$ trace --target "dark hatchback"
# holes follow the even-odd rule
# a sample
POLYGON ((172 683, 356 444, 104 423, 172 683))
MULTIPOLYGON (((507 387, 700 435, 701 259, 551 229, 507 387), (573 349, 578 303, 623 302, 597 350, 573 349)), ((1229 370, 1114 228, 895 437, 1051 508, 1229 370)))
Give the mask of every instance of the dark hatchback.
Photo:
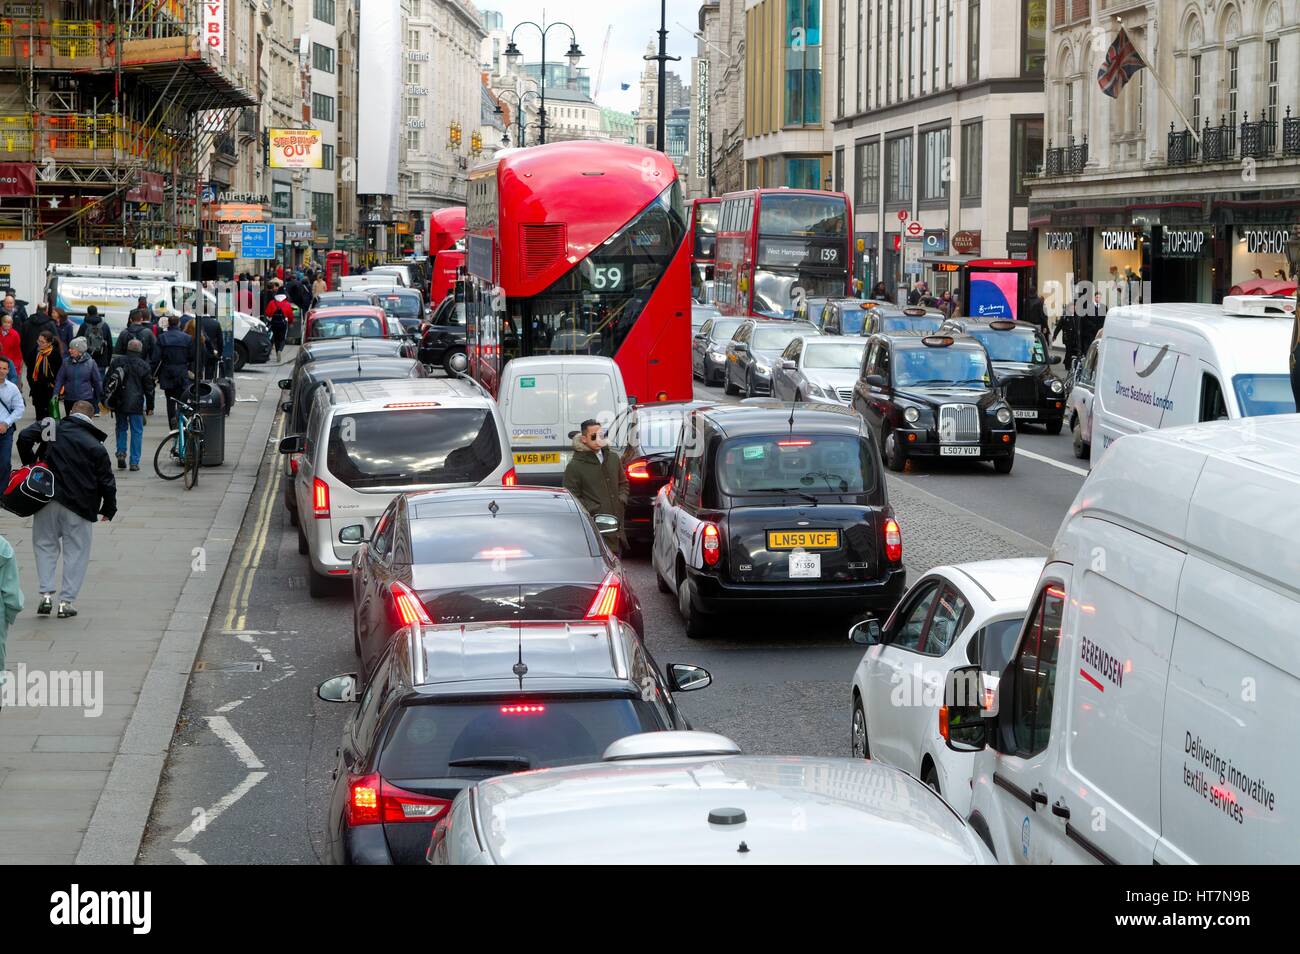
POLYGON ((992 461, 998 473, 1010 473, 1014 462, 1016 430, 1011 409, 1000 396, 986 351, 976 338, 957 335, 907 332, 893 335, 875 335, 869 339, 861 375, 855 389, 851 407, 863 417, 877 441, 889 469, 901 472, 909 458, 953 458, 992 461))
POLYGON ((407 334, 418 336, 426 318, 423 297, 419 291, 414 289, 391 288, 375 293, 375 303, 388 314, 397 318, 407 334))
POLYGON ((682 425, 690 411, 711 405, 706 401, 676 401, 633 406, 617 417, 606 431, 611 445, 618 453, 628 479, 629 495, 624 507, 624 530, 630 544, 635 547, 648 547, 653 539, 653 508, 655 497, 668 480, 677 448, 682 425))
MULTIPOLYGON (((350 337, 338 339, 311 341, 304 345, 297 354, 291 373, 295 373, 301 366, 317 360, 360 355, 364 358, 368 356, 415 357, 408 343, 392 338, 372 338, 350 337)), ((286 390, 289 386, 282 382, 280 386, 286 390)))
MULTIPOLYGON (((446 814, 458 792, 485 778, 531 769, 598 762, 608 744, 632 734, 691 728, 675 704, 672 693, 703 688, 712 680, 707 672, 694 666, 669 665, 664 674, 632 628, 619 620, 492 623, 405 628, 395 635, 343 729, 326 823, 330 859, 337 864, 423 864, 435 823, 446 814)), ((316 692, 325 701, 353 703, 360 688, 350 673, 323 682, 316 692)))
POLYGON ((354 647, 362 661, 362 674, 370 672, 394 633, 406 625, 518 620, 625 619, 639 634, 643 628, 641 606, 620 561, 603 542, 589 515, 567 491, 535 487, 474 487, 397 495, 378 521, 369 540, 354 552, 352 568, 354 647))
POLYGON ((990 357, 998 385, 1011 408, 1017 424, 1042 424, 1049 434, 1059 434, 1062 429, 1068 392, 1062 380, 1052 373, 1052 366, 1063 363, 1061 356, 1051 356, 1046 339, 1038 327, 1030 323, 1003 319, 982 319, 965 318, 951 320, 946 327, 974 338, 984 346, 990 357))
POLYGON ((857 613, 870 608, 887 613, 901 597, 905 584, 901 535, 880 469, 875 443, 862 421, 848 410, 824 405, 791 405, 771 400, 740 405, 718 405, 693 412, 686 423, 668 489, 655 502, 653 564, 661 587, 676 590, 689 637, 708 636, 710 616, 734 609, 782 608, 811 612, 857 613))
POLYGON ((434 310, 423 332, 419 347, 419 359, 427 365, 440 365, 449 376, 454 372, 452 365, 455 355, 466 355, 467 335, 464 302, 458 299, 461 294, 458 286, 456 294, 447 296, 434 310))
MULTIPOLYGON (((281 388, 289 390, 289 398, 281 403, 281 409, 286 413, 285 436, 305 434, 314 391, 328 382, 333 385, 361 381, 427 377, 428 373, 422 364, 414 359, 384 355, 347 354, 308 362, 298 367, 291 378, 279 381, 281 388)), ((284 454, 283 459, 283 501, 294 527, 298 521, 297 506, 293 480, 299 463, 297 454, 284 454)))

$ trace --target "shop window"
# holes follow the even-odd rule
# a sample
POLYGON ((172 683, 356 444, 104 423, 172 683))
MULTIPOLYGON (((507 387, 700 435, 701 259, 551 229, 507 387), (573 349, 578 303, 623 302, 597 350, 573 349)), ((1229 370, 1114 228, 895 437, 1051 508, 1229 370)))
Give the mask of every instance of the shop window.
POLYGON ((879 158, 880 146, 879 142, 860 142, 855 145, 855 204, 860 208, 876 209, 879 199, 879 158))
POLYGON ((1043 117, 1018 117, 1013 119, 1012 164, 1013 186, 1013 195, 1020 205, 1028 202, 1028 177, 1036 173, 1043 160, 1044 126, 1043 117))
POLYGON ((911 163, 912 139, 910 135, 890 140, 887 144, 886 193, 886 202, 892 204, 910 203, 912 196, 912 176, 911 163))

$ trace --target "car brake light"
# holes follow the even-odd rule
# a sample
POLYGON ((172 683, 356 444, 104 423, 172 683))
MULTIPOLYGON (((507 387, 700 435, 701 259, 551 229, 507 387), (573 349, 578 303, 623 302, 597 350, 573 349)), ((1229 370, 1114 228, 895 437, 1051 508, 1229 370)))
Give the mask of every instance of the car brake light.
POLYGON ((651 478, 648 468, 648 462, 644 460, 637 460, 627 466, 626 473, 629 479, 643 480, 651 478))
POLYGON ((939 722, 939 733, 945 741, 949 740, 949 712, 947 704, 940 707, 938 716, 939 722))
POLYGON ((384 409, 423 409, 432 408, 440 406, 438 402, 395 402, 384 404, 384 409))
POLYGON ((330 515, 330 497, 328 484, 318 477, 313 480, 313 514, 316 519, 328 519, 330 515))
POLYGON ((410 626, 418 624, 432 625, 433 622, 421 600, 408 586, 400 581, 394 581, 390 586, 389 591, 394 603, 394 607, 401 626, 410 626))
POLYGON ((898 523, 893 517, 886 519, 884 526, 885 554, 889 561, 895 563, 902 562, 902 548, 901 533, 898 523))
POLYGON ((346 820, 350 827, 382 823, 423 822, 434 821, 446 813, 450 806, 451 801, 397 788, 376 772, 365 776, 350 777, 346 820))
POLYGON ((720 534, 716 525, 712 523, 704 523, 702 533, 702 553, 704 562, 709 566, 717 566, 721 555, 720 542, 720 534))
POLYGON ((503 547, 493 547, 479 551, 475 558, 482 560, 499 560, 524 558, 532 555, 529 552, 521 548, 503 547))
POLYGON ((614 573, 610 572, 606 575, 585 615, 586 619, 608 619, 615 614, 619 603, 621 585, 614 573))
POLYGON ((806 447, 812 444, 812 440, 803 439, 799 440, 786 440, 778 441, 777 443, 779 447, 806 447))
POLYGON ((518 480, 516 471, 512 466, 502 477, 502 485, 506 487, 512 487, 517 486, 517 482, 518 480))
POLYGON ((518 715, 541 714, 545 712, 545 706, 541 704, 514 704, 499 707, 502 715, 518 715))
POLYGON ((349 777, 349 793, 346 812, 346 821, 350 827, 378 823, 380 819, 380 795, 381 779, 377 773, 358 777, 349 777))

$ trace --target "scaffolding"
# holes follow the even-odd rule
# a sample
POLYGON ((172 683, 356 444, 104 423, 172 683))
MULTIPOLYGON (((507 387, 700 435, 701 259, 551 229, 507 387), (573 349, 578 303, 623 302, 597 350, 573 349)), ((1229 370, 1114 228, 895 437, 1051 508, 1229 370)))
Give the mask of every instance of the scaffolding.
POLYGON ((65 239, 74 245, 143 247, 188 245, 195 241, 201 221, 202 195, 217 147, 232 133, 243 110, 258 103, 238 82, 229 64, 202 44, 203 3, 195 0, 46 0, 22 6, 25 16, 0 16, 0 161, 35 165, 36 196, 0 198, 0 236, 12 239, 65 239))

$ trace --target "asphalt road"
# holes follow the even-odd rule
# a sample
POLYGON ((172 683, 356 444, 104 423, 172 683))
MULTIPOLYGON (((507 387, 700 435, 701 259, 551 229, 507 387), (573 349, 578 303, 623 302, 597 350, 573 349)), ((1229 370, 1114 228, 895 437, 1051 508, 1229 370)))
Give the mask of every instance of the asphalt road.
MULTIPOLYGON (((322 601, 308 596, 305 560, 296 551, 296 534, 280 504, 279 461, 273 436, 257 489, 199 655, 139 860, 150 863, 312 863, 324 856, 323 830, 335 753, 349 706, 317 701, 313 687, 331 675, 356 670, 351 645, 351 604, 346 591, 322 601)), ((685 661, 709 668, 715 683, 705 690, 677 697, 695 727, 725 733, 752 753, 848 755, 848 685, 862 650, 847 645, 844 621, 770 615, 729 619, 729 628, 702 642, 686 639, 672 598, 658 592, 647 558, 627 559, 644 610, 646 641, 661 665, 685 661)), ((890 477, 891 499, 903 527, 905 559, 912 580, 939 563, 1044 553, 1082 480, 1066 433, 1054 438, 1032 430, 1022 433, 1019 458, 1011 475, 997 476, 989 465, 958 463, 913 469, 890 477)), ((718 389, 697 388, 700 395, 725 400, 718 389)))

